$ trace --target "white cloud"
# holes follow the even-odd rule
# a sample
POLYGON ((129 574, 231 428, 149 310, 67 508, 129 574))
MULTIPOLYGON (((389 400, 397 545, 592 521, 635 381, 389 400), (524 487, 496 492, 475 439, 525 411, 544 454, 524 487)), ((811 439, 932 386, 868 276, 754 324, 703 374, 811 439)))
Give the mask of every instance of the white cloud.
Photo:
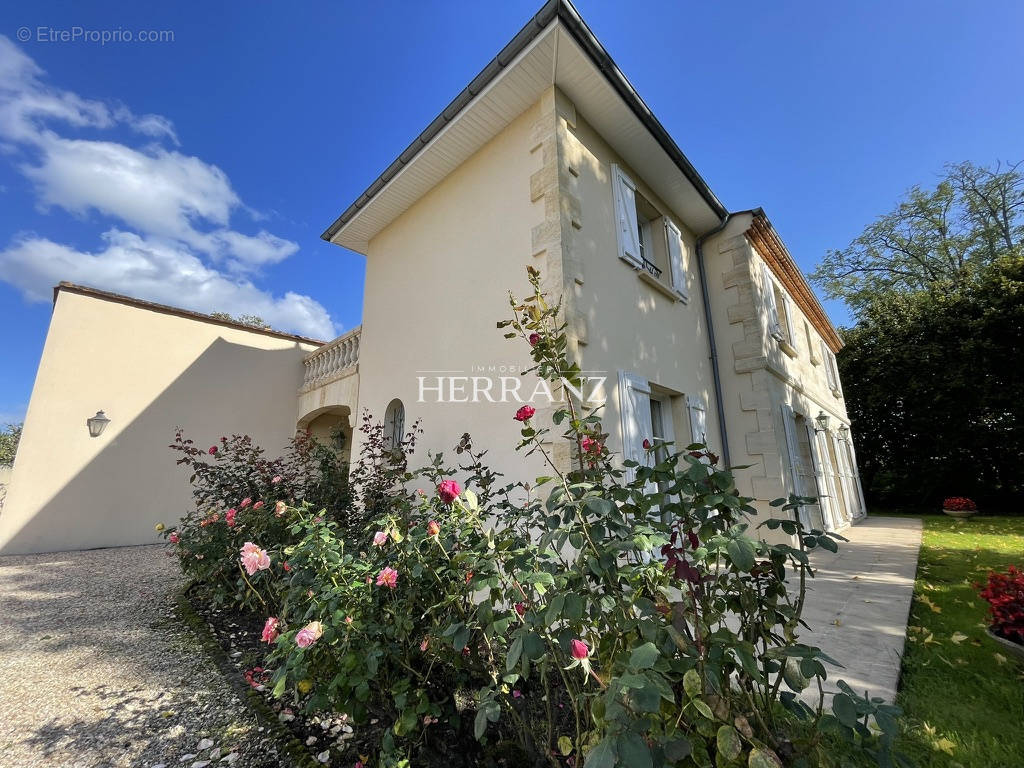
POLYGON ((34 187, 41 210, 59 208, 82 218, 98 215, 121 222, 104 234, 106 247, 92 254, 36 236, 21 239, 0 255, 0 278, 18 286, 30 297, 45 301, 53 284, 64 278, 164 303, 181 304, 195 310, 258 314, 274 326, 329 338, 335 330, 325 309, 311 298, 289 292, 277 299, 251 283, 261 267, 282 261, 297 252, 299 245, 265 230, 250 235, 231 227, 232 213, 248 210, 221 169, 196 157, 160 146, 160 139, 179 144, 172 122, 159 114, 134 115, 125 105, 110 106, 45 84, 43 70, 7 38, 0 35, 0 139, 24 153, 17 166, 34 187), (107 130, 120 124, 157 141, 139 149, 116 141, 66 136, 59 128, 107 130))
POLYGON ((222 311, 234 315, 249 314, 258 315, 276 328, 288 328, 316 338, 331 339, 336 330, 326 310, 311 298, 290 292, 276 299, 247 280, 229 276, 210 268, 186 248, 170 240, 144 237, 114 229, 103 234, 104 248, 94 253, 87 253, 44 238, 32 236, 22 238, 0 253, 0 272, 30 300, 49 301, 52 297, 52 287, 62 280, 94 286, 144 299, 203 312, 222 311))

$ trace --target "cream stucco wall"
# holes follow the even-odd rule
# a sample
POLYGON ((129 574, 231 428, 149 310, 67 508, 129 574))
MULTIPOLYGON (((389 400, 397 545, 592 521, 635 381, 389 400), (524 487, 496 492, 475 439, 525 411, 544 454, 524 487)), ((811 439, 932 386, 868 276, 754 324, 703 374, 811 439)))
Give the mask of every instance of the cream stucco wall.
POLYGON ((707 437, 710 448, 721 451, 703 305, 695 257, 695 237, 678 214, 666 205, 586 121, 586 116, 564 108, 567 124, 565 150, 570 172, 566 177, 565 194, 573 199, 569 267, 572 271, 569 284, 573 294, 583 367, 586 371, 602 371, 608 378, 608 400, 603 417, 611 450, 622 451, 617 372, 631 372, 678 396, 673 401, 676 444, 684 446, 692 440, 683 396, 699 396, 707 406, 707 437), (619 165, 635 181, 639 192, 680 229, 684 243, 683 261, 687 276, 688 301, 676 300, 644 279, 645 275, 619 258, 611 170, 612 163, 619 165))
POLYGON ((9 493, 0 517, 0 550, 3 554, 63 550, 157 542, 153 528, 158 521, 174 522, 191 502, 186 473, 174 464, 176 456, 168 448, 177 425, 202 446, 226 434, 247 433, 270 452, 280 450, 295 432, 296 393, 302 380, 302 358, 315 346, 63 290, 58 295, 30 402, 9 493), (111 420, 101 436, 91 439, 84 420, 102 408, 111 420))
MULTIPOLYGON (((530 481, 541 473, 539 461, 524 461, 513 449, 519 438, 518 425, 512 418, 518 403, 490 403, 480 394, 477 402, 439 402, 435 392, 428 392, 420 403, 418 376, 426 377, 427 386, 437 386, 436 377, 513 376, 530 364, 525 344, 505 340, 495 324, 509 316, 508 291, 521 295, 529 290, 525 268, 540 262, 531 255, 531 232, 544 218, 544 204, 531 199, 531 176, 543 163, 532 137, 543 114, 539 104, 523 114, 369 242, 359 363, 359 410, 367 409, 381 422, 388 403, 395 397, 404 402, 406 429, 421 418, 424 431, 411 466, 427 463, 426 450, 445 451, 450 462, 456 460, 453 449, 464 432, 470 432, 479 446, 489 448, 488 461, 512 480, 530 481)), ((455 399, 472 397, 472 383, 455 399)), ((525 394, 533 385, 523 384, 525 394)))

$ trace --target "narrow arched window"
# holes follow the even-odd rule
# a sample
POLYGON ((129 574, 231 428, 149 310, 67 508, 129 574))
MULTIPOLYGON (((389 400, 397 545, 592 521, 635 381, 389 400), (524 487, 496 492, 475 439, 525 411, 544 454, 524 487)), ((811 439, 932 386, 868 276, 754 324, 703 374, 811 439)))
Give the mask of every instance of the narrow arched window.
POLYGON ((405 412, 403 404, 401 400, 396 398, 389 403, 385 412, 384 431, 385 440, 388 448, 392 450, 401 446, 404 433, 405 412))

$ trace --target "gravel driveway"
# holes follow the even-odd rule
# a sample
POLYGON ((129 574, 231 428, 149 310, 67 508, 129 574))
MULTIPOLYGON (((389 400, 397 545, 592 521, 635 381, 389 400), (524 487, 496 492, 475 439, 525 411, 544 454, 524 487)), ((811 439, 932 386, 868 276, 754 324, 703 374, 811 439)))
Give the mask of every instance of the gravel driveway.
POLYGON ((287 764, 263 738, 259 724, 203 652, 191 630, 182 628, 175 617, 173 595, 181 580, 176 564, 161 545, 39 555, 0 557, 0 764, 3 768, 133 766, 165 765, 169 768, 232 765, 236 768, 287 764))

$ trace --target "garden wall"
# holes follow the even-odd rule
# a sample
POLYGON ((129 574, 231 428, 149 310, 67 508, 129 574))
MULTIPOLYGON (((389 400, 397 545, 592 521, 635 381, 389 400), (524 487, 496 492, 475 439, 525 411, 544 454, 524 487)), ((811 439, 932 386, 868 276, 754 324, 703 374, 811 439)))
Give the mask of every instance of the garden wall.
POLYGON ((223 435, 248 433, 273 456, 295 432, 295 401, 303 373, 302 358, 318 345, 312 340, 220 322, 199 315, 74 286, 60 286, 29 406, 12 482, 0 518, 0 555, 156 543, 155 523, 176 521, 191 502, 190 491, 184 471, 174 465, 175 456, 168 448, 177 425, 190 437, 211 445, 223 435), (111 420, 99 437, 90 437, 85 421, 102 408, 111 420))

